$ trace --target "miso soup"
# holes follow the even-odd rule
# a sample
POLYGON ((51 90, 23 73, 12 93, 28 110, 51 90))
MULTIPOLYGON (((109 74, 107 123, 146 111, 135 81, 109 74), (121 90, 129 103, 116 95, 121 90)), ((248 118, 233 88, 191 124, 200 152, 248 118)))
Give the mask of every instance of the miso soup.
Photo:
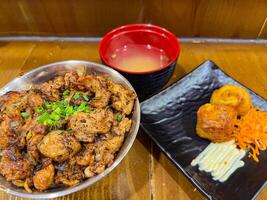
POLYGON ((166 64, 169 60, 165 52, 161 49, 148 45, 128 44, 130 45, 125 45, 124 47, 117 49, 113 52, 109 59, 110 59, 109 62, 114 66, 118 67, 127 71, 136 72, 144 72, 154 70, 160 68, 166 64))

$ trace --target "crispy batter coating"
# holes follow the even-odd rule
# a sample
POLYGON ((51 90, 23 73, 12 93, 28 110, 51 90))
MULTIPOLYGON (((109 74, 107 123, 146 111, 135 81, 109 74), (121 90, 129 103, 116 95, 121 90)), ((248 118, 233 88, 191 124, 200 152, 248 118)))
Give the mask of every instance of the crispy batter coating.
POLYGON ((28 160, 22 157, 22 155, 16 150, 7 150, 3 152, 2 151, 3 157, 1 158, 0 165, 0 172, 8 181, 17 180, 21 180, 25 179, 31 175, 32 171, 32 169, 28 160))
POLYGON ((214 142, 223 142, 231 139, 231 134, 233 130, 234 124, 237 117, 237 113, 235 109, 229 106, 221 105, 215 105, 211 104, 207 103, 209 104, 205 104, 200 107, 197 113, 197 124, 196 129, 197 133, 200 137, 208 139, 214 142))
POLYGON ((126 114, 127 115, 129 115, 132 111, 136 97, 134 92, 126 88, 119 84, 117 84, 109 80, 108 83, 108 88, 111 92, 111 99, 113 108, 117 109, 116 110, 126 114))
POLYGON ((95 159, 94 150, 95 146, 92 144, 87 144, 85 150, 81 152, 75 157, 76 161, 78 165, 85 166, 92 165, 94 163, 95 159))
POLYGON ((131 115, 136 97, 134 92, 101 76, 87 75, 75 71, 71 71, 32 88, 26 91, 12 91, 0 97, 0 156, 0 174, 13 184, 19 187, 23 187, 28 192, 33 192, 34 190, 44 191, 60 184, 71 186, 78 184, 85 179, 96 175, 102 172, 114 162, 115 158, 123 143, 125 137, 129 131, 132 125, 131 115))
POLYGON ((69 120, 69 127, 74 131, 78 133, 76 134, 74 133, 76 138, 81 141, 87 141, 82 138, 86 138, 86 135, 95 134, 99 133, 100 134, 108 133, 110 131, 112 124, 113 118, 113 114, 111 110, 109 109, 94 109, 92 112, 88 113, 82 113, 82 112, 71 116, 69 120))
POLYGON ((47 133, 48 127, 45 125, 37 122, 37 118, 28 118, 30 119, 26 119, 24 124, 21 128, 20 131, 22 134, 26 134, 27 133, 32 132, 36 134, 41 134, 43 135, 47 133))
POLYGON ((39 150, 43 155, 52 159, 60 162, 65 160, 71 157, 77 153, 80 150, 81 146, 79 142, 72 136, 67 132, 59 131, 52 131, 46 135, 38 145, 39 150))
POLYGON ((40 158, 40 153, 37 147, 37 146, 42 140, 44 136, 41 134, 37 134, 33 136, 29 141, 27 145, 27 152, 29 160, 32 163, 30 164, 36 165, 38 161, 40 158))
POLYGON ((105 78, 97 76, 86 75, 81 81, 83 82, 87 89, 88 89, 95 94, 95 97, 91 100, 90 104, 92 107, 99 108, 103 108, 108 105, 111 94, 107 87, 107 83, 105 78))
POLYGON ((252 102, 248 92, 243 88, 239 86, 233 85, 225 85, 220 88, 214 91, 211 98, 210 102, 213 104, 220 105, 225 105, 230 106, 236 109, 238 113, 238 115, 242 116, 246 114, 252 106, 252 102))
POLYGON ((69 162, 64 166, 63 170, 58 170, 55 178, 55 182, 58 184, 62 183, 63 184, 67 186, 71 186, 79 184, 83 179, 84 177, 83 169, 78 165, 74 163, 70 162, 69 162))
POLYGON ((114 135, 123 135, 130 130, 132 124, 132 120, 124 116, 123 116, 121 121, 119 123, 116 118, 116 116, 113 122, 112 132, 116 134, 114 135))
POLYGON ((50 100, 51 101, 59 101, 60 99, 60 91, 64 86, 64 78, 62 76, 58 76, 53 80, 43 83, 39 88, 42 93, 46 99, 50 100))
POLYGON ((10 119, 8 118, 0 123, 0 149, 5 149, 5 148, 13 145, 17 143, 19 139, 18 135, 12 131, 10 131, 10 124, 12 123, 10 119))
POLYGON ((67 73, 64 75, 65 88, 77 90, 81 90, 82 91, 86 89, 86 88, 82 82, 80 81, 80 77, 76 71, 72 71, 67 73))
POLYGON ((21 110, 26 104, 27 102, 27 98, 25 98, 25 92, 10 91, 5 95, 0 97, 0 110, 2 115, 2 112, 9 114, 15 114, 13 113, 14 111, 17 115, 17 111, 21 110))
POLYGON ((43 105, 44 103, 44 101, 40 94, 37 93, 33 91, 32 92, 31 90, 27 96, 27 101, 29 106, 33 109, 35 109, 35 108, 43 105))
POLYGON ((33 181, 34 187, 38 190, 42 191, 48 189, 51 184, 53 183, 55 171, 53 164, 51 164, 49 165, 38 171, 37 171, 33 177, 33 181))

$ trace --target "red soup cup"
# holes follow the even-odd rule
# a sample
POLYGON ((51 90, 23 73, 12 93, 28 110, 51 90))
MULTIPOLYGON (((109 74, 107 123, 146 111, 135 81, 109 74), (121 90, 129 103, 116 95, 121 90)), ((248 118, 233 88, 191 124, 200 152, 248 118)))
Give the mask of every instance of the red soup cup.
POLYGON ((174 71, 176 64, 180 51, 180 45, 176 36, 167 30, 161 27, 149 24, 133 24, 129 25, 126 25, 115 29, 105 35, 100 44, 99 48, 99 52, 102 62, 106 65, 118 71, 126 77, 131 83, 137 92, 139 98, 142 100, 160 91, 164 85, 168 82, 174 71), (137 44, 145 47, 148 45, 158 49, 160 49, 160 51, 164 51, 168 59, 168 61, 163 64, 159 67, 151 70, 132 71, 124 69, 119 66, 115 66, 112 60, 112 55, 119 49, 129 46, 135 45, 137 44))

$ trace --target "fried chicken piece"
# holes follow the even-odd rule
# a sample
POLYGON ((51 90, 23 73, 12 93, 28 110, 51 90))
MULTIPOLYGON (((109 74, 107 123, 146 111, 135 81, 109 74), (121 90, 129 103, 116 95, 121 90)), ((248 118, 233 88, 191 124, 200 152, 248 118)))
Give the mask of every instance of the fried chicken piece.
POLYGON ((123 135, 130 130, 132 124, 132 120, 129 119, 123 115, 122 114, 122 118, 120 122, 116 119, 116 115, 115 114, 115 118, 113 122, 112 132, 116 134, 114 135, 123 135))
POLYGON ((17 135, 13 133, 10 133, 8 129, 9 129, 9 123, 6 119, 5 121, 2 121, 0 125, 0 149, 3 149, 13 144, 17 141, 17 135))
MULTIPOLYGON (((88 166, 87 171, 87 173, 92 172, 93 174, 97 174, 102 172, 105 168, 110 166, 113 163, 114 159, 114 153, 120 148, 121 144, 118 140, 119 137, 115 136, 115 137, 111 136, 108 140, 102 141, 100 141, 96 143, 90 143, 85 145, 86 149, 75 157, 76 163, 79 165, 84 166, 88 166)), ((122 137, 120 136, 123 142, 123 135, 122 137)), ((87 176, 89 176, 88 173, 87 176)))
POLYGON ((26 92, 21 92, 11 91, 0 97, 0 122, 3 121, 7 120, 9 122, 5 123, 8 125, 10 133, 17 133, 23 122, 23 120, 21 116, 21 111, 25 108, 27 103, 27 99, 25 93, 26 92))
POLYGON ((197 133, 200 137, 208 139, 212 141, 213 142, 222 142, 227 141, 231 139, 231 135, 233 130, 235 121, 237 117, 237 113, 235 109, 229 106, 222 105, 204 104, 204 105, 200 107, 197 113, 197 125, 196 129, 197 133))
POLYGON ((115 136, 112 138, 108 140, 103 141, 103 143, 105 146, 105 147, 108 151, 109 152, 113 154, 117 152, 119 150, 123 143, 125 135, 123 134, 124 135, 115 136))
POLYGON ((77 72, 76 71, 72 71, 67 73, 64 75, 65 88, 74 89, 74 90, 78 90, 82 91, 85 90, 85 87, 80 80, 80 78, 77 72))
POLYGON ((95 135, 93 134, 89 134, 80 130, 76 130, 78 131, 74 131, 73 133, 75 137, 78 141, 87 142, 94 142, 95 138, 95 135))
POLYGON ((96 133, 103 134, 109 132, 111 128, 113 119, 113 114, 111 110, 109 109, 94 109, 93 111, 89 113, 85 113, 81 112, 74 115, 70 116, 68 126, 74 131, 74 135, 78 137, 76 138, 82 141, 83 141, 81 135, 84 134, 83 138, 86 138, 88 134, 98 134, 96 133), (79 132, 78 134, 76 133, 75 135, 75 132, 79 132))
POLYGON ((89 91, 84 92, 80 92, 78 91, 72 90, 69 95, 69 96, 66 97, 66 101, 67 100, 74 106, 78 106, 85 101, 84 98, 85 97, 89 98, 88 99, 92 97, 93 94, 89 91), (77 94, 79 94, 79 97, 74 99, 73 96, 77 94))
POLYGON ((0 112, 6 111, 4 112, 7 113, 13 114, 13 112, 16 112, 22 110, 25 106, 27 102, 26 94, 25 92, 11 91, 0 97, 0 112))
POLYGON ((90 105, 95 108, 103 108, 108 105, 110 98, 111 94, 107 87, 107 83, 105 78, 103 77, 88 75, 81 79, 81 81, 85 86, 88 89, 95 94, 95 97, 90 101, 90 105))
POLYGON ((84 173, 85 177, 88 178, 92 177, 96 174, 95 173, 91 171, 90 166, 89 166, 85 168, 84 173))
POLYGON ((32 132, 36 134, 40 134, 44 135, 47 132, 48 128, 48 127, 41 123, 37 122, 37 118, 31 118, 26 120, 24 125, 22 126, 20 130, 22 134, 25 134, 29 132, 32 132))
POLYGON ((34 186, 37 190, 42 191, 48 189, 51 184, 52 184, 54 180, 55 170, 53 164, 49 164, 49 165, 42 168, 41 170, 37 171, 33 177, 33 182, 34 186))
POLYGON ((79 184, 83 179, 84 178, 83 167, 78 165, 74 163, 68 162, 64 168, 63 170, 58 170, 55 179, 55 183, 57 184, 62 183, 67 186, 71 186, 79 184))
POLYGON ((119 84, 115 84, 115 83, 109 80, 108 83, 108 89, 111 91, 112 95, 111 94, 112 107, 121 112, 127 115, 129 115, 132 111, 136 97, 135 93, 119 84))
POLYGON ((52 131, 45 135, 44 137, 38 146, 38 150, 45 156, 57 161, 61 162, 71 157, 77 153, 80 150, 81 146, 80 144, 70 133, 61 131, 52 131))
POLYGON ((245 89, 239 86, 233 85, 224 85, 224 86, 214 91, 211 98, 210 102, 213 104, 219 105, 223 105, 230 106, 236 109, 238 113, 238 115, 243 116, 246 114, 253 105, 249 94, 245 89))
POLYGON ((106 167, 108 167, 113 163, 114 159, 114 153, 117 151, 112 151, 116 149, 109 148, 112 146, 108 143, 111 143, 115 141, 117 137, 114 137, 114 138, 104 141, 102 141, 91 145, 94 145, 94 162, 90 162, 92 163, 88 166, 90 168, 86 169, 96 174, 98 174, 104 171, 106 167))
POLYGON ((29 141, 27 145, 27 153, 29 157, 29 162, 30 160, 31 164, 36 165, 38 161, 40 158, 40 154, 38 149, 37 146, 42 140, 44 136, 41 134, 36 134, 36 135, 32 137, 29 141))
POLYGON ((22 157, 20 153, 15 150, 7 150, 1 153, 3 155, 0 162, 0 172, 8 181, 17 180, 22 180, 30 176, 32 171, 32 169, 28 160, 22 157))
POLYGON ((28 104, 33 110, 37 107, 39 107, 43 105, 44 103, 44 101, 40 94, 37 93, 33 91, 29 91, 29 94, 27 96, 27 100, 28 104))
POLYGON ((91 144, 87 144, 86 146, 85 144, 86 149, 78 154, 76 155, 75 160, 76 158, 76 162, 78 165, 85 166, 92 165, 94 163, 95 157, 94 153, 95 145, 91 144))
POLYGON ((39 89, 46 98, 47 99, 50 101, 56 101, 60 100, 60 89, 61 91, 63 87, 64 89, 64 80, 62 76, 59 76, 54 79, 44 83, 39 87, 39 89))
POLYGON ((123 143, 125 137, 125 133, 128 132, 131 126, 132 121, 127 118, 128 117, 123 116, 122 120, 120 122, 115 118, 113 122, 112 133, 103 134, 100 136, 104 136, 98 142, 94 143, 87 144, 85 145, 86 149, 75 157, 77 164, 84 166, 88 166, 85 171, 86 173, 86 177, 90 177, 91 175, 101 173, 105 168, 110 166, 113 162, 115 157, 114 154, 119 150, 123 143))
POLYGON ((24 136, 25 135, 20 134, 19 130, 22 124, 22 120, 20 116, 17 118, 10 119, 9 117, 5 116, 4 120, 0 123, 0 149, 3 149, 10 146, 17 145, 21 147, 23 147, 25 144, 23 140, 24 136))

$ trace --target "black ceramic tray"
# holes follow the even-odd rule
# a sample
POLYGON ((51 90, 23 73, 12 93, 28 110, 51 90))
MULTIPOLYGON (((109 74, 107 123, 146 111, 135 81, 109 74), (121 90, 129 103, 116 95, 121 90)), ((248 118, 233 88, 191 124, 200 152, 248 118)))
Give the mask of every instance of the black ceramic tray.
MULTIPOLYGON (((254 199, 263 187, 267 179, 267 152, 262 152, 259 158, 261 162, 257 163, 247 157, 243 158, 245 166, 239 169, 224 183, 213 181, 209 174, 198 170, 197 167, 191 167, 190 163, 210 142, 197 136, 195 131, 196 121, 196 112, 201 105, 208 102, 213 91, 222 85, 229 84, 242 85, 227 75, 211 61, 207 61, 162 92, 142 102, 141 107, 142 114, 141 125, 144 130, 167 156, 202 193, 209 199, 240 200, 254 199)), ((263 98, 246 88, 250 94, 254 105, 267 111, 267 103, 263 98)))

